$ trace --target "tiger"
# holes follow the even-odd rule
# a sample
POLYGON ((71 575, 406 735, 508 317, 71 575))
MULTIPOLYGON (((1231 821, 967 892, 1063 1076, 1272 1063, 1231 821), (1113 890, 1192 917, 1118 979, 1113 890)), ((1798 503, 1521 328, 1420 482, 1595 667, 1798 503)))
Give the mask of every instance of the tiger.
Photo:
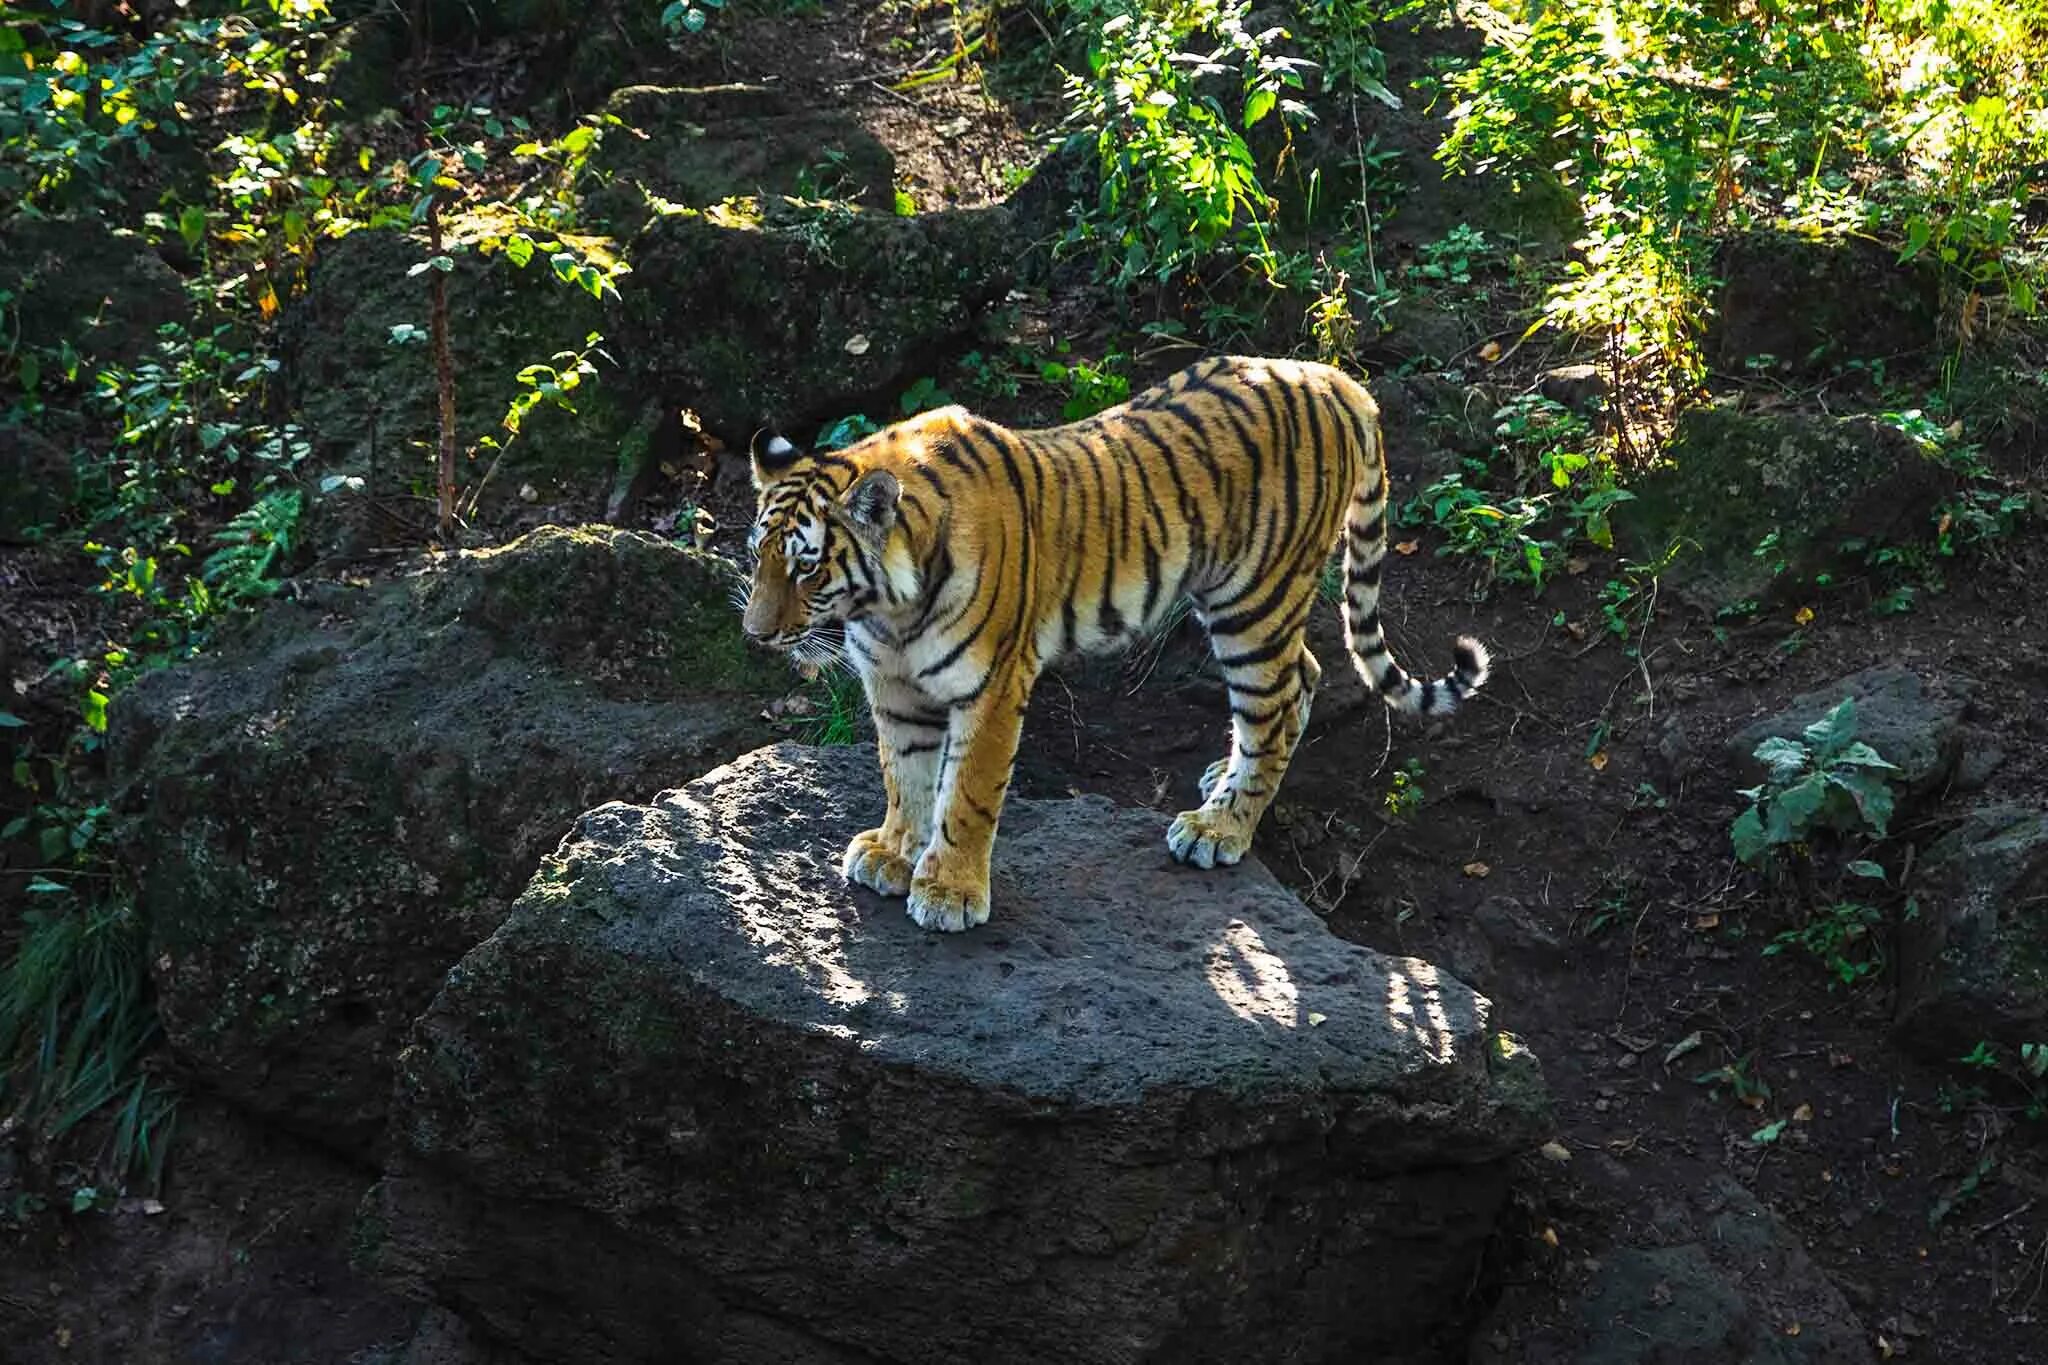
POLYGON ((962 932, 989 920, 991 855, 1031 693, 1042 671, 1069 655, 1116 651, 1161 628, 1184 599, 1205 629, 1230 700, 1230 748, 1203 773, 1200 805, 1173 817, 1165 839, 1172 859, 1204 870, 1242 860, 1301 740, 1322 672, 1304 637, 1324 568, 1342 537, 1344 643, 1361 678, 1395 712, 1446 716, 1488 680, 1489 654, 1475 638, 1458 637, 1449 674, 1418 681, 1396 664, 1383 634, 1378 601, 1387 542, 1387 472, 1377 405, 1364 387, 1335 367, 1310 362, 1227 356, 1202 360, 1096 416, 1045 429, 1012 429, 953 405, 923 412, 834 451, 807 452, 765 428, 749 446, 757 512, 747 540, 753 561, 741 618, 745 634, 777 650, 800 650, 836 623, 872 713, 886 804, 883 824, 853 836, 840 863, 847 881, 906 901, 910 919, 927 930, 962 932))

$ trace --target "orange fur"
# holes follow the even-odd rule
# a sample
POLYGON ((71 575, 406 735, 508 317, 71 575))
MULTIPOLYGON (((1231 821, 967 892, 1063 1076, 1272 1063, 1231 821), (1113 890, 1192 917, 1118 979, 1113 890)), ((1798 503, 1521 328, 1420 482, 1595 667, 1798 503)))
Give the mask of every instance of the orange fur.
POLYGON ((1238 862, 1279 785, 1303 730, 1321 671, 1304 638, 1321 568, 1341 538, 1345 552, 1347 645, 1362 676, 1396 709, 1443 715, 1486 679, 1485 650, 1461 639, 1453 672, 1430 682, 1411 679, 1389 656, 1378 622, 1379 577, 1386 546, 1386 473, 1376 406, 1363 387, 1330 366, 1229 356, 1198 363, 1114 409, 1060 428, 1016 432, 951 406, 907 420, 842 451, 808 456, 777 440, 755 449, 757 559, 745 619, 750 634, 789 647, 823 623, 845 622, 847 654, 863 679, 875 719, 888 806, 884 825, 855 837, 844 855, 847 877, 887 894, 908 894, 910 915, 928 928, 962 929, 987 919, 990 854, 1029 696, 1041 669, 1064 654, 1118 649, 1157 625, 1185 597, 1207 629, 1231 697, 1232 750, 1205 775, 1203 804, 1175 818, 1167 839, 1174 858, 1204 867, 1238 862))

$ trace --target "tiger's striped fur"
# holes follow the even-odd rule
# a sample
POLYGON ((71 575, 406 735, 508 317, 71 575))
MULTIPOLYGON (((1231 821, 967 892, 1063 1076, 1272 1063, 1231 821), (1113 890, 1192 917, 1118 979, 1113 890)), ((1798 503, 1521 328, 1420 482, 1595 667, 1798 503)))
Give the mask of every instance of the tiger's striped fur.
POLYGON ((1362 386, 1327 365, 1221 357, 1194 365, 1120 406, 1061 428, 1015 432, 951 406, 909 419, 838 452, 803 455, 779 437, 755 444, 756 562, 743 620, 749 633, 779 647, 796 647, 817 625, 844 622, 846 651, 864 681, 877 732, 888 813, 881 827, 857 835, 844 854, 845 875, 884 894, 907 895, 910 916, 928 929, 961 930, 988 919, 990 855, 1029 696, 1041 669, 1065 654, 1116 649, 1160 623, 1183 596, 1207 629, 1230 695, 1231 750, 1205 777, 1202 805, 1175 817, 1166 840, 1174 858, 1206 868, 1242 858, 1302 736, 1321 671, 1304 638, 1321 568, 1343 536, 1346 642, 1360 675, 1396 710, 1445 715, 1487 678, 1487 654, 1475 640, 1459 639, 1452 672, 1431 681, 1414 680, 1390 657, 1377 606, 1386 541, 1386 471, 1376 404, 1362 386))

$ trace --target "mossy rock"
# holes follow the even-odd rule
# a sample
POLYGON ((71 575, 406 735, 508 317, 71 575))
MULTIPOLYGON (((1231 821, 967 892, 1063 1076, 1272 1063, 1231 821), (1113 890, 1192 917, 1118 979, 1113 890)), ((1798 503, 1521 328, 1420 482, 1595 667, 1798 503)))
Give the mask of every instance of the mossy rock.
POLYGON ((1658 562, 1677 547, 1662 581, 1699 609, 1711 611, 1742 602, 1761 603, 1782 592, 1811 587, 1817 575, 1856 568, 1880 544, 1910 544, 1928 536, 1933 512, 1954 478, 1901 431, 1866 417, 1827 419, 1787 414, 1754 414, 1715 404, 1683 413, 1668 449, 1668 462, 1634 484, 1635 500, 1615 509, 1614 524, 1618 546, 1636 561, 1658 562))
POLYGON ((705 426, 732 442, 743 442, 762 424, 794 429, 880 404, 886 394, 946 358, 953 343, 971 331, 983 306, 1004 295, 1018 249, 1010 215, 1001 206, 901 217, 842 206, 805 206, 770 200, 761 215, 681 211, 657 215, 632 243, 632 286, 625 298, 624 349, 655 391, 696 412, 705 426))
POLYGON ((35 431, 15 423, 0 423, 0 545, 22 543, 38 528, 53 523, 63 514, 72 482, 72 465, 65 452, 35 431))
POLYGON ((407 1027, 457 958, 491 931, 577 812, 612 798, 643 799, 763 740, 762 703, 791 685, 787 662, 746 646, 729 599, 738 577, 728 562, 630 532, 546 528, 498 550, 469 554, 366 593, 328 588, 303 603, 277 602, 246 633, 199 661, 144 678, 117 700, 111 720, 112 763, 130 815, 130 864, 140 869, 159 1007, 175 1054, 203 1083, 253 1111, 350 1151, 370 1151, 383 1124, 392 1059, 407 1027))
MULTIPOLYGON (((366 228, 323 247, 312 269, 307 292, 290 307, 282 334, 288 399, 329 471, 368 478, 372 495, 389 496, 425 491, 431 483, 438 436, 435 364, 427 342, 394 343, 392 328, 408 323, 422 339, 430 326, 429 276, 406 273, 432 254, 423 240, 403 231, 366 228)), ((609 334, 618 310, 557 279, 538 255, 522 271, 502 254, 482 255, 473 244, 485 227, 457 221, 450 230, 452 259, 447 285, 459 441, 468 450, 486 435, 504 439, 501 422, 509 403, 522 392, 518 371, 567 350, 581 350, 591 332, 609 334)), ((640 418, 641 401, 613 366, 600 364, 600 377, 577 392, 574 413, 545 405, 531 413, 497 477, 508 493, 524 478, 589 496, 607 487, 640 418)), ((486 450, 458 476, 465 486, 483 476, 490 457, 486 450)))
POLYGON ((345 22, 322 56, 318 68, 327 75, 331 90, 350 112, 360 116, 397 103, 400 95, 391 78, 415 46, 411 23, 421 22, 427 43, 437 50, 472 48, 511 39, 541 80, 540 96, 580 109, 594 108, 608 91, 669 59, 668 39, 659 21, 663 5, 655 0, 430 0, 419 8, 369 0, 343 0, 331 8, 345 22))
POLYGON ((2048 811, 2002 804, 1972 811, 1925 852, 1917 877, 1919 913, 1900 923, 1900 987, 1894 1036, 1900 1044, 1932 1063, 1951 1063, 1985 1040, 2014 1053, 2021 1045, 2048 1043, 2048 811))
POLYGON ((191 314, 185 283, 142 237, 114 230, 96 218, 33 218, 21 216, 0 227, 0 289, 14 295, 8 305, 9 341, 17 350, 49 350, 68 342, 78 353, 88 374, 95 364, 131 364, 156 344, 158 330, 167 323, 183 321, 191 314))
POLYGON ((613 94, 604 112, 619 122, 605 126, 583 172, 599 183, 583 206, 587 220, 617 234, 638 230, 655 212, 649 198, 699 210, 738 196, 795 196, 852 203, 884 211, 892 206, 894 158, 885 146, 845 112, 820 108, 782 92, 758 86, 733 85, 703 88, 628 87, 613 94))
POLYGON ((1729 237, 1717 247, 1714 272, 1720 278, 1704 349, 1721 367, 1736 371, 1760 357, 1771 357, 1779 369, 1799 374, 1822 374, 1851 358, 1925 356, 1937 341, 1938 289, 1932 273, 1898 261, 1894 248, 1860 238, 1823 239, 1768 229, 1729 237))

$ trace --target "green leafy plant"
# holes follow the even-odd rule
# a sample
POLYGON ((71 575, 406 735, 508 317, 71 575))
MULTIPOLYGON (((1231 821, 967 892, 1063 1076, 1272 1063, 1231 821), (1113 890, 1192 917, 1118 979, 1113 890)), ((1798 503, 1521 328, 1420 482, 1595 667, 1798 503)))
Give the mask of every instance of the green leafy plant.
POLYGON ((701 33, 709 22, 711 12, 725 8, 726 0, 675 0, 663 6, 659 21, 672 44, 701 33))
POLYGON ((1177 0, 1167 5, 1138 0, 1062 0, 1065 33, 1085 51, 1084 69, 1067 74, 1068 123, 1094 143, 1101 181, 1099 198, 1066 238, 1069 247, 1094 252, 1116 284, 1165 279, 1196 266, 1211 250, 1228 245, 1261 262, 1271 253, 1266 224, 1274 202, 1262 183, 1245 133, 1270 116, 1298 122, 1308 117, 1307 107, 1286 92, 1302 88, 1304 61, 1267 50, 1278 30, 1254 34, 1247 27, 1248 0, 1177 0))
POLYGON ((144 933, 132 910, 119 904, 96 908, 73 904, 27 912, 25 936, 0 980, 0 1111, 10 1124, 23 1125, 43 1147, 97 1123, 97 1140, 86 1159, 82 1188, 118 1192, 130 1178, 143 1180, 152 1190, 160 1184, 175 1096, 137 1066, 158 1035, 160 1027, 148 1000, 144 933))
POLYGON ((815 451, 826 452, 843 448, 882 429, 877 424, 862 414, 851 414, 830 424, 819 433, 813 444, 815 451))
POLYGON ((913 382, 899 397, 899 410, 905 416, 911 416, 932 409, 951 405, 954 401, 953 396, 941 387, 930 376, 924 376, 913 382))
POLYGON ((1828 974, 1833 985, 1852 986, 1882 971, 1887 961, 1878 931, 1882 928, 1884 915, 1875 907, 1857 901, 1840 901, 1814 910, 1802 927, 1779 933, 1763 951, 1769 957, 1795 948, 1814 958, 1828 974))
POLYGON ((829 667, 821 670, 808 686, 805 695, 810 707, 799 732, 803 742, 815 745, 846 745, 856 743, 868 721, 869 713, 863 684, 857 674, 845 667, 829 667))
POLYGON ((1391 776, 1389 787, 1383 799, 1383 805, 1390 819, 1403 822, 1410 821, 1420 809, 1425 799, 1425 791, 1421 784, 1425 769, 1420 759, 1411 756, 1391 776))
POLYGON ((1766 781, 1740 793, 1750 804, 1731 825, 1730 836, 1738 859, 1749 866, 1768 868, 1781 852, 1805 846, 1818 831, 1861 832, 1884 838, 1895 805, 1888 775, 1899 770, 1856 737, 1854 698, 1845 698, 1819 720, 1804 728, 1800 741, 1774 735, 1760 742, 1753 754, 1767 769, 1766 781))
POLYGON ((1124 358, 1109 354, 1098 365, 1078 359, 1070 362, 1054 360, 1045 361, 1039 373, 1046 382, 1065 388, 1069 396, 1062 409, 1064 420, 1073 421, 1084 418, 1125 401, 1130 395, 1130 379, 1116 368, 1124 358))

